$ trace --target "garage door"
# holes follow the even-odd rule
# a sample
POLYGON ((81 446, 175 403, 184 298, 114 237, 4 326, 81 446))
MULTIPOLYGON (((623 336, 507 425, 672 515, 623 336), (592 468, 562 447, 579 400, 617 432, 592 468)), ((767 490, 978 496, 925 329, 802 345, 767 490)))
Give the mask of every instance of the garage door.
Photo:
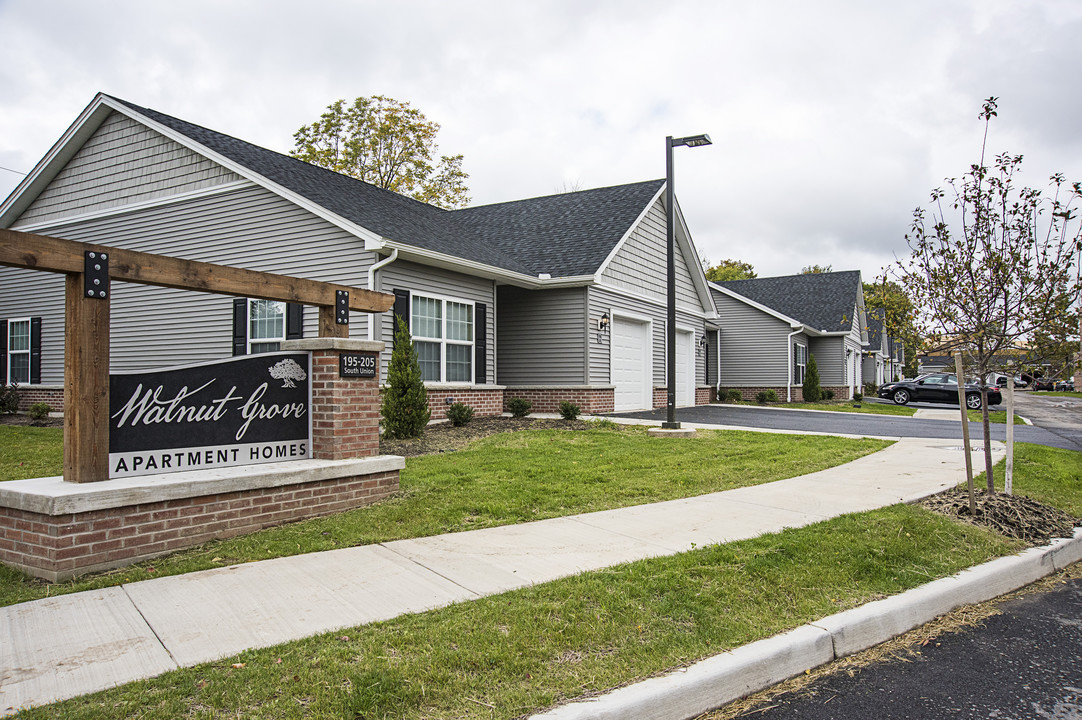
POLYGON ((678 407, 694 406, 694 352, 693 348, 694 334, 689 331, 678 330, 676 336, 676 403, 678 407))
POLYGON ((651 396, 649 380, 648 324, 615 317, 612 324, 612 349, 610 361, 610 373, 611 381, 614 386, 614 409, 618 411, 644 409, 651 407, 651 396))

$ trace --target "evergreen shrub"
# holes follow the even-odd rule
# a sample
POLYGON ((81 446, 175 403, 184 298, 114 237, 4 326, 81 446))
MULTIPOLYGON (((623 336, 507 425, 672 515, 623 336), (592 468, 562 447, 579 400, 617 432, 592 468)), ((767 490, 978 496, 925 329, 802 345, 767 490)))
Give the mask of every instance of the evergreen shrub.
POLYGON ((400 317, 395 316, 396 327, 394 345, 388 369, 386 388, 383 393, 381 410, 385 437, 392 439, 420 437, 431 416, 426 390, 422 377, 417 355, 408 329, 400 317))

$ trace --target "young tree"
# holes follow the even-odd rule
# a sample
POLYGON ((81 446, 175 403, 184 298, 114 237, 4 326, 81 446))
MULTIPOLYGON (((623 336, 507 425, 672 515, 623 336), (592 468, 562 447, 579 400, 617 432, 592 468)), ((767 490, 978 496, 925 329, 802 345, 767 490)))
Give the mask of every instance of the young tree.
POLYGON ((933 190, 929 209, 915 208, 910 232, 905 236, 912 254, 895 268, 900 281, 919 310, 919 320, 932 346, 962 348, 969 368, 982 384, 983 427, 987 488, 994 493, 986 381, 1005 351, 1053 322, 1058 308, 1078 302, 1079 288, 1073 260, 1082 247, 1082 234, 1074 207, 1082 195, 1079 182, 1067 187, 1063 175, 1053 174, 1048 197, 1038 190, 1019 186, 1022 155, 998 154, 990 168, 984 165, 990 119, 997 115, 996 97, 986 99, 979 117, 985 124, 980 160, 960 179, 946 179, 947 189, 933 190))
POLYGON ((752 264, 733 259, 727 259, 714 266, 706 268, 706 273, 707 279, 713 282, 721 282, 734 280, 753 279, 757 277, 752 264))
POLYGON ((416 351, 413 345, 410 333, 404 321, 395 316, 396 328, 392 353, 388 368, 386 388, 383 393, 381 410, 385 436, 389 439, 420 437, 423 433, 431 414, 416 351))
POLYGON ((357 98, 349 106, 344 99, 331 103, 319 120, 301 127, 294 135, 295 145, 291 155, 295 158, 351 176, 384 189, 411 196, 421 201, 447 208, 464 207, 470 200, 465 182, 469 175, 462 170, 463 155, 439 156, 436 140, 440 126, 408 103, 377 95, 357 98))
POLYGON ((815 358, 813 353, 809 356, 802 388, 803 398, 804 402, 817 402, 822 399, 822 394, 819 375, 815 358))

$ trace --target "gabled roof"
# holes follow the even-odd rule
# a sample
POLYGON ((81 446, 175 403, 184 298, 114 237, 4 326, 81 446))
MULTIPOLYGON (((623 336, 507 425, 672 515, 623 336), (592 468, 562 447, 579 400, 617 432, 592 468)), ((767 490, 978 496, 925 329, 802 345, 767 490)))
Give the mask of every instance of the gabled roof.
POLYGON ((849 332, 852 326, 854 312, 862 309, 862 284, 859 270, 838 272, 806 274, 711 283, 712 286, 771 309, 778 313, 820 333, 836 334, 849 332))
POLYGON ((471 267, 487 267, 535 280, 540 275, 585 281, 599 269, 664 187, 663 179, 449 211, 413 199, 112 96, 99 94, 20 188, 0 208, 0 226, 12 220, 33 200, 77 149, 81 145, 113 109, 146 124, 189 148, 225 165, 239 175, 306 206, 380 247, 400 247, 436 261, 447 258, 462 259, 471 267))

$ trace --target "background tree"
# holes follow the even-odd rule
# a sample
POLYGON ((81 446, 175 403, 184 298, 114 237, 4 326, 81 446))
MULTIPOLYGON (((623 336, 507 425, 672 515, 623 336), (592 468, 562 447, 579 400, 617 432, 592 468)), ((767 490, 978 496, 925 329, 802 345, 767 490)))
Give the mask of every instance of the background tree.
POLYGON ((960 179, 947 179, 947 189, 933 190, 929 209, 915 208, 910 232, 905 236, 912 254, 897 265, 898 278, 918 309, 918 320, 931 347, 963 349, 968 369, 981 380, 986 474, 989 492, 994 492, 986 382, 990 372, 998 368, 1006 350, 1053 322, 1058 309, 1078 303, 1079 289, 1073 261, 1082 248, 1082 230, 1073 207, 1082 195, 1079 182, 1067 187, 1063 175, 1053 174, 1048 197, 1038 190, 1019 186, 1016 176, 1021 172, 1022 155, 998 154, 990 168, 984 165, 990 119, 997 115, 995 97, 986 100, 979 116, 985 123, 980 160, 960 179))
POLYGON ((802 268, 801 274, 817 274, 833 272, 832 265, 821 266, 817 264, 802 268))
POLYGON ((734 280, 753 279, 757 277, 752 264, 733 259, 725 259, 714 266, 706 267, 706 273, 707 279, 713 282, 721 282, 734 280))
POLYGON ((436 139, 440 126, 408 103, 377 95, 358 98, 348 105, 344 99, 331 103, 319 120, 301 127, 294 135, 293 157, 358 179, 388 190, 413 197, 417 200, 447 208, 464 207, 470 200, 465 182, 469 175, 462 170, 463 155, 439 156, 436 139))
POLYGON ((911 376, 916 374, 916 359, 920 346, 920 335, 915 322, 916 312, 912 301, 900 285, 888 279, 887 273, 872 283, 863 283, 863 290, 867 315, 882 321, 890 342, 901 341, 904 347, 906 362, 905 369, 898 368, 897 370, 911 376))
POLYGON ((387 375, 387 383, 382 396, 381 410, 385 437, 391 439, 421 437, 431 415, 417 354, 408 329, 403 319, 395 316, 396 329, 393 348, 387 375))

